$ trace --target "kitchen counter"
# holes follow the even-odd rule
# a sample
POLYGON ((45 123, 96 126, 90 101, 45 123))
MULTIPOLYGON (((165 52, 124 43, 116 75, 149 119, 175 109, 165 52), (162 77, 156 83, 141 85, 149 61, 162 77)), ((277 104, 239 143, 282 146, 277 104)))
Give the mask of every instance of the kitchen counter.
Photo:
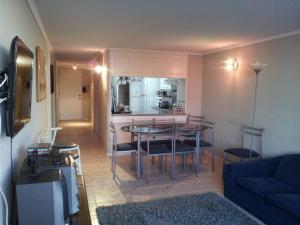
POLYGON ((139 112, 123 113, 112 113, 112 116, 167 116, 186 115, 186 113, 184 112, 172 112, 168 111, 170 112, 152 111, 154 112, 139 112))
MULTIPOLYGON (((123 132, 121 131, 121 127, 132 123, 133 120, 140 121, 149 121, 153 119, 156 119, 157 121, 162 120, 168 120, 175 119, 176 122, 185 122, 187 117, 187 113, 171 113, 173 112, 165 113, 161 113, 153 111, 154 112, 135 112, 131 113, 115 114, 111 114, 109 118, 108 124, 113 123, 118 133, 118 142, 121 143, 126 143, 131 141, 131 134, 127 132, 123 132)), ((107 131, 107 148, 108 154, 111 154, 112 145, 113 141, 113 137, 111 132, 109 128, 107 131)))

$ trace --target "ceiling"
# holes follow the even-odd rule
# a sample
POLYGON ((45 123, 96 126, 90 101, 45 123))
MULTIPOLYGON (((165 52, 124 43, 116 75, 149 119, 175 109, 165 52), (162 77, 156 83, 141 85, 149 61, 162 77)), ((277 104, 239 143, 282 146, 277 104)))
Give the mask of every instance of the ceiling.
POLYGON ((245 0, 241 1, 233 0, 35 0, 42 22, 58 60, 62 61, 85 62, 94 57, 103 48, 124 48, 158 50, 204 53, 227 47, 233 46, 284 33, 300 30, 300 0, 245 0))

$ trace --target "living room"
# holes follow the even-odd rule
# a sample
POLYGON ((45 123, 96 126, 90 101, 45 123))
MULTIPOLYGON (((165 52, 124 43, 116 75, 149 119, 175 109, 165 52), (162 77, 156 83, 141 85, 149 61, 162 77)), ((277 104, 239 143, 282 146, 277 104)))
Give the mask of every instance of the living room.
MULTIPOLYGON (((28 150, 36 143, 41 142, 41 137, 48 129, 58 127, 56 143, 75 142, 74 148, 77 152, 73 159, 78 174, 83 174, 85 183, 79 191, 85 200, 78 213, 80 224, 135 224, 161 224, 215 224, 261 224, 300 224, 299 211, 299 149, 300 143, 298 126, 300 106, 299 76, 300 54, 300 3, 293 0, 283 2, 279 0, 236 2, 198 1, 134 2, 91 0, 87 1, 1 0, 0 5, 0 40, 1 128, 0 142, 2 154, 0 166, 2 173, 0 180, 1 193, 0 214, 0 224, 36 224, 23 222, 30 212, 19 206, 18 187, 24 160, 29 155, 28 150), (13 132, 17 128, 10 123, 13 113, 11 104, 17 104, 17 97, 13 102, 9 94, 12 89, 12 63, 19 64, 11 43, 22 43, 32 54, 32 77, 29 102, 22 100, 23 104, 30 104, 29 119, 23 128, 13 132), (244 144, 250 145, 250 162, 229 162, 233 156, 242 156, 232 148, 240 150, 243 131, 251 137, 244 144), (176 154, 182 143, 171 140, 184 137, 187 130, 194 135, 193 139, 194 147, 186 153, 176 154), (150 144, 162 136, 154 132, 163 132, 166 136, 161 143, 159 153, 151 155, 150 144), (44 96, 39 85, 39 63, 44 63, 44 96), (130 144, 127 154, 118 152, 118 145, 124 143, 130 144), (276 200, 268 192, 285 193, 276 200), (201 146, 202 140, 209 141, 212 146, 201 146), (252 165, 257 168, 251 173, 245 173, 252 165), (245 131, 246 126, 260 129, 245 131), (243 177, 260 177, 254 181, 243 177), (182 202, 171 210, 167 207, 182 202), (257 137, 262 138, 262 145, 256 141, 257 137), (157 215, 152 208, 159 208, 157 215), (112 209, 115 213, 115 217, 110 216, 112 209), (145 130, 134 130, 142 126, 145 130), (259 135, 253 131, 263 131, 259 135), (226 214, 225 206, 230 208, 226 214)), ((73 223, 65 217, 63 223, 73 223)), ((240 161, 248 161, 248 156, 240 161)))

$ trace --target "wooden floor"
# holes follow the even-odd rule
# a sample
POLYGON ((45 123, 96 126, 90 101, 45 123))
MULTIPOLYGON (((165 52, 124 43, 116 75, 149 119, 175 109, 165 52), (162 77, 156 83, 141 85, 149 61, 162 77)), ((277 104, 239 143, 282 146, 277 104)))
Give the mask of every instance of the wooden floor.
POLYGON ((106 156, 106 151, 101 143, 94 135, 92 125, 86 122, 64 122, 60 124, 64 129, 58 134, 57 141, 64 142, 75 142, 80 144, 82 165, 84 174, 91 219, 93 225, 98 225, 96 214, 96 207, 102 206, 155 199, 181 195, 194 194, 212 191, 223 195, 222 174, 222 161, 216 158, 216 170, 213 174, 211 170, 209 153, 205 153, 202 161, 201 172, 198 178, 190 169, 183 170, 178 167, 177 174, 177 178, 175 181, 170 178, 171 166, 169 161, 167 173, 161 173, 155 163, 152 167, 150 178, 150 183, 146 183, 145 178, 137 182, 134 172, 130 170, 130 160, 129 156, 122 156, 118 157, 117 175, 116 181, 112 179, 111 164, 111 158, 106 156))

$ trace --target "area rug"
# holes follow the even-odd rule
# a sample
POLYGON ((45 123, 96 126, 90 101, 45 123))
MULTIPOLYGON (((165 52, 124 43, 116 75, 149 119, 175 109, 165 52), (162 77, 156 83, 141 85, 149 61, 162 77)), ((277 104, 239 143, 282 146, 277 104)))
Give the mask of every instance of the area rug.
POLYGON ((195 224, 204 225, 257 225, 258 223, 249 217, 235 206, 231 203, 218 195, 214 193, 204 193, 206 194, 192 195, 162 199, 143 202, 100 207, 97 208, 97 212, 98 220, 100 225, 197 225, 195 224))

